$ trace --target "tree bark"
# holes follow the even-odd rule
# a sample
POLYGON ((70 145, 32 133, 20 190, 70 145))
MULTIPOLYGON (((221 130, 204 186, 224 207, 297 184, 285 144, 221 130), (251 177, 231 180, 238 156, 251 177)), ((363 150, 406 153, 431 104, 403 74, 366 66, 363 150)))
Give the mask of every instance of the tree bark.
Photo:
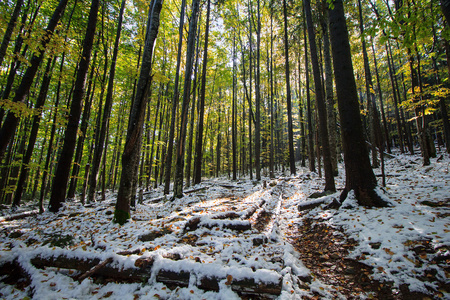
POLYGON ((190 19, 188 38, 187 45, 184 88, 183 93, 183 98, 181 112, 181 121, 179 135, 178 137, 176 153, 177 157, 175 170, 174 191, 174 198, 181 198, 183 195, 183 184, 184 164, 185 146, 187 130, 187 125, 191 88, 191 84, 193 68, 195 56, 195 42, 197 34, 197 28, 200 0, 193 0, 192 7, 192 13, 190 19))
POLYGON ((290 78, 289 51, 288 31, 287 10, 286 0, 283 0, 283 9, 284 31, 284 41, 285 63, 286 89, 287 115, 288 113, 288 139, 289 159, 290 175, 296 175, 295 160, 295 156, 293 142, 293 130, 292 107, 291 93, 290 78))
POLYGON ((113 102, 113 93, 115 73, 117 59, 119 47, 119 43, 121 34, 123 17, 126 3, 126 0, 122 0, 121 6, 118 18, 118 22, 110 70, 106 97, 104 105, 103 115, 98 139, 94 149, 94 153, 93 158, 89 180, 88 201, 89 202, 95 201, 95 193, 97 185, 97 181, 100 164, 104 150, 107 129, 109 125, 109 121, 113 102))
POLYGON ((324 48, 323 51, 325 70, 325 86, 327 118, 328 131, 330 151, 331 161, 333 169, 333 176, 338 176, 337 140, 336 136, 337 132, 337 123, 335 109, 334 107, 335 103, 333 92, 333 74, 331 58, 329 34, 327 18, 328 11, 326 8, 326 1, 322 1, 325 8, 323 11, 322 25, 323 33, 323 44, 324 48))
POLYGON ((201 182, 202 172, 203 148, 203 137, 204 119, 205 103, 206 81, 207 66, 208 56, 208 40, 209 36, 210 16, 210 0, 208 0, 207 5, 206 30, 205 28, 205 39, 203 57, 202 76, 202 80, 200 94, 199 111, 197 132, 196 141, 195 151, 194 166, 194 184, 197 184, 201 182))
POLYGON ((65 199, 66 192, 72 160, 76 144, 76 140, 79 122, 81 114, 82 101, 84 97, 86 77, 88 72, 96 25, 99 6, 99 0, 92 0, 85 37, 83 44, 83 49, 81 59, 79 64, 75 83, 73 99, 70 106, 70 110, 67 127, 65 133, 63 146, 54 178, 49 206, 49 210, 56 213, 61 207, 65 199))
POLYGON ((132 187, 137 175, 136 162, 138 161, 141 148, 142 130, 145 112, 145 108, 147 103, 147 95, 151 76, 152 64, 152 59, 154 46, 158 33, 160 21, 160 13, 162 8, 163 0, 151 0, 148 19, 147 30, 139 80, 137 85, 137 89, 129 120, 126 140, 122 158, 122 170, 119 188, 113 221, 122 225, 130 219, 130 209, 131 197, 133 194, 132 187))
MULTIPOLYGON (((261 104, 260 77, 260 51, 261 37, 260 4, 260 0, 257 0, 257 28, 256 35, 257 33, 256 66, 256 72, 255 95, 255 149, 255 154, 256 180, 261 180, 261 117, 260 108, 261 104)), ((295 175, 295 169, 294 172, 295 175)))
POLYGON ((310 2, 309 0, 305 0, 305 14, 307 25, 311 56, 311 60, 313 71, 316 103, 319 121, 320 141, 322 147, 325 179, 325 191, 335 191, 335 186, 333 172, 333 166, 332 166, 330 150, 328 134, 327 115, 325 103, 323 96, 323 91, 318 59, 315 39, 315 35, 312 20, 310 2))
POLYGON ((304 40, 305 62, 305 75, 306 79, 305 81, 306 89, 307 107, 307 111, 308 137, 308 147, 309 169, 311 172, 315 172, 315 161, 314 146, 314 142, 313 137, 314 127, 312 123, 312 112, 310 96, 310 89, 309 66, 309 59, 307 47, 308 45, 307 41, 306 22, 306 17, 303 17, 303 28, 304 40))
POLYGON ((340 115, 346 179, 346 183, 344 191, 341 195, 341 200, 346 197, 349 190, 354 190, 357 200, 360 205, 370 206, 386 206, 387 204, 375 191, 377 184, 376 178, 371 167, 367 148, 365 142, 359 108, 358 96, 354 77, 349 40, 343 4, 342 0, 336 0, 332 2, 333 7, 329 11, 330 34, 332 47, 333 61, 338 102, 338 106, 340 115))
POLYGON ((175 137, 175 129, 176 113, 179 100, 179 77, 180 73, 181 57, 183 37, 183 30, 185 10, 186 4, 186 0, 182 0, 180 17, 179 32, 178 50, 176 71, 175 78, 173 99, 172 103, 171 120, 169 134, 169 138, 167 144, 164 172, 165 178, 164 195, 169 193, 172 164, 173 142, 175 137))

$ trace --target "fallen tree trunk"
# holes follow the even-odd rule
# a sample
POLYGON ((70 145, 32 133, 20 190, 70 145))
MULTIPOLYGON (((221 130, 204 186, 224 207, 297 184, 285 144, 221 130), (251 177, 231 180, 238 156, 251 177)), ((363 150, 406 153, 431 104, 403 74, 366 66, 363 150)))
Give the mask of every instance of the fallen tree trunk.
MULTIPOLYGON (((30 260, 31 264, 37 268, 43 269, 49 267, 65 269, 71 269, 80 271, 83 275, 78 275, 73 279, 81 281, 88 277, 100 277, 128 282, 145 282, 149 280, 153 272, 156 272, 156 281, 163 283, 169 287, 187 287, 191 281, 199 288, 208 291, 219 291, 219 282, 226 280, 226 284, 234 291, 242 295, 272 298, 281 293, 282 285, 282 276, 274 271, 268 270, 259 270, 253 271, 248 268, 231 268, 218 265, 207 265, 205 275, 199 267, 201 263, 190 260, 184 260, 176 261, 164 258, 156 264, 156 260, 152 257, 141 257, 136 260, 133 268, 125 268, 120 266, 112 257, 102 260, 98 257, 92 258, 69 257, 65 255, 60 255, 55 257, 43 257, 39 256, 35 257, 30 260), (193 275, 197 280, 190 279, 193 275), (265 278, 263 281, 259 278, 265 278)), ((19 267, 24 276, 28 277, 24 268, 22 268, 15 259, 13 262, 4 262, 0 269, 13 266, 19 267)))
POLYGON ((36 215, 40 212, 37 210, 32 210, 34 211, 30 211, 21 213, 8 216, 0 217, 0 223, 5 222, 16 220, 23 219, 27 217, 36 215))

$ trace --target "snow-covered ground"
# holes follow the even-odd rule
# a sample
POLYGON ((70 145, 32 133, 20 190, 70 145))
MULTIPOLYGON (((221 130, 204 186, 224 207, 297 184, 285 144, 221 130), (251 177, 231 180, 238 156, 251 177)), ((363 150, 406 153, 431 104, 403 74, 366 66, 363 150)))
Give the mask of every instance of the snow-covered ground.
MULTIPOLYGON (((86 208, 77 202, 68 202, 59 214, 47 213, 9 221, 0 218, 0 264, 15 261, 29 274, 29 283, 16 286, 4 283, 7 274, 0 278, 0 298, 7 299, 175 299, 238 299, 239 283, 251 278, 253 286, 281 286, 278 299, 295 299, 313 297, 328 298, 333 287, 320 281, 302 264, 298 250, 292 246, 286 234, 292 226, 298 226, 308 217, 334 228, 341 228, 348 237, 356 241, 357 246, 350 251, 349 258, 373 267, 372 279, 392 283, 394 290, 406 284, 410 290, 450 299, 448 291, 439 291, 440 287, 435 282, 422 278, 428 274, 449 285, 450 233, 450 157, 443 153, 441 159, 432 159, 431 166, 423 167, 419 156, 399 155, 386 160, 387 187, 378 190, 392 203, 392 207, 368 209, 357 205, 352 193, 338 210, 325 208, 325 204, 299 213, 298 204, 313 201, 307 197, 313 193, 321 191, 324 185, 323 179, 303 168, 293 177, 279 173, 277 179, 271 180, 266 177, 260 182, 250 181, 247 177, 233 182, 224 177, 205 181, 182 199, 153 201, 163 195, 159 189, 145 195, 143 204, 138 204, 132 215, 133 220, 122 226, 111 223, 116 195, 110 194, 105 202, 98 202, 86 208), (62 256, 72 258, 96 259, 100 262, 110 259, 110 265, 117 270, 137 268, 141 259, 152 258, 152 265, 148 281, 131 283, 119 280, 101 280, 95 276, 78 281, 79 271, 53 267, 40 269, 29 261, 39 256, 42 260, 62 256), (174 288, 173 281, 162 279, 164 273, 187 275, 187 279, 179 278, 178 288, 174 288), (208 290, 203 288, 203 278, 214 278, 217 282, 208 290)), ((336 181, 338 190, 343 188, 343 167, 336 181)), ((325 203, 339 197, 337 193, 327 196, 325 203)), ((12 213, 4 208, 2 213, 4 217, 12 213)), ((372 298, 370 291, 359 296, 372 298)))

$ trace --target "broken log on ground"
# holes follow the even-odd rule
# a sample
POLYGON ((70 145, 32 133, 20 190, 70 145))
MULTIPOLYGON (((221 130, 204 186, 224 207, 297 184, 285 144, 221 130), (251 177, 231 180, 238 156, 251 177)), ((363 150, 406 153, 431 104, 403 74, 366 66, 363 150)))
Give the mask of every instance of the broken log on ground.
POLYGON ((5 222, 22 219, 27 218, 27 217, 36 215, 40 212, 37 210, 32 210, 34 211, 29 211, 21 213, 11 215, 2 217, 0 217, 0 223, 5 222))
POLYGON ((241 231, 251 230, 251 223, 247 220, 226 220, 206 218, 196 217, 192 217, 186 224, 184 228, 184 232, 193 231, 201 227, 209 229, 215 228, 226 229, 241 231))
MULTIPOLYGON (((89 277, 108 279, 125 282, 147 282, 155 272, 155 279, 171 288, 188 286, 192 283, 199 288, 208 291, 220 291, 220 282, 224 282, 234 291, 242 295, 272 298, 281 293, 282 285, 282 276, 271 270, 260 269, 255 271, 246 267, 225 267, 209 263, 206 268, 204 264, 186 259, 175 261, 169 256, 156 258, 145 256, 140 257, 135 260, 134 267, 123 267, 111 257, 103 260, 97 257, 88 258, 74 257, 69 257, 63 254, 58 256, 50 257, 36 256, 29 261, 35 267, 41 269, 49 268, 70 269, 80 271, 71 278, 80 282, 89 277)), ((21 273, 22 277, 29 278, 25 268, 21 267, 17 259, 11 262, 5 262, 0 266, 1 270, 13 268, 21 273)), ((6 280, 6 275, 2 280, 6 280)))

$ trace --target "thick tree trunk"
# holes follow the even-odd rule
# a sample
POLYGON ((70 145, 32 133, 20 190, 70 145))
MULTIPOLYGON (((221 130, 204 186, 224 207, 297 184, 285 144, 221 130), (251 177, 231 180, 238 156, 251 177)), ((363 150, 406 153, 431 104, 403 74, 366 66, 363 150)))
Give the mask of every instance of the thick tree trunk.
POLYGON ((109 126, 109 122, 113 100, 113 93, 116 63, 118 54, 120 37, 122 28, 123 15, 125 10, 126 0, 122 0, 121 6, 118 18, 118 22, 110 70, 106 97, 104 105, 103 115, 98 139, 95 146, 93 158, 89 180, 88 201, 89 202, 95 201, 95 193, 97 186, 97 179, 100 165, 105 146, 106 133, 109 126))
POLYGON ((202 172, 203 148, 203 136, 204 120, 205 104, 206 82, 207 65, 208 57, 208 40, 209 36, 210 16, 210 0, 208 0, 207 7, 206 27, 205 32, 205 39, 203 55, 202 78, 201 88, 200 93, 200 97, 198 117, 198 123, 196 141, 195 151, 194 166, 194 184, 197 184, 201 182, 202 172))
POLYGON ((441 6, 442 11, 446 19, 448 24, 450 24, 450 0, 440 0, 441 6))
POLYGON ((160 13, 162 8, 163 0, 152 0, 150 4, 146 37, 139 79, 137 89, 130 116, 128 126, 128 130, 124 150, 122 157, 122 170, 119 189, 115 209, 114 218, 114 222, 121 224, 127 222, 130 217, 130 209, 131 197, 133 194, 132 188, 137 176, 137 171, 136 167, 138 162, 141 148, 142 130, 145 112, 145 108, 147 103, 147 95, 151 76, 153 52, 154 46, 158 33, 160 21, 160 13))
POLYGON ((192 7, 192 12, 190 20, 186 54, 185 79, 184 83, 182 107, 180 116, 181 118, 179 136, 178 136, 176 153, 177 157, 175 169, 174 192, 174 198, 181 198, 183 195, 183 184, 184 164, 185 146, 187 130, 187 126, 191 87, 192 76, 195 54, 195 42, 197 34, 197 28, 200 0, 193 0, 192 7))
POLYGON ((96 25, 99 6, 99 0, 92 0, 85 37, 83 44, 83 49, 81 59, 78 68, 74 89, 74 95, 70 107, 70 111, 67 126, 65 133, 63 146, 54 178, 49 206, 49 210, 56 213, 60 208, 65 199, 70 170, 76 144, 76 140, 79 122, 81 114, 82 101, 84 97, 86 77, 89 67, 96 25))
MULTIPOLYGON (((12 101, 16 103, 22 103, 24 102, 32 84, 40 64, 44 57, 45 50, 62 15, 67 4, 68 0, 61 0, 55 10, 50 20, 43 36, 40 40, 40 44, 36 54, 34 54, 30 61, 30 65, 25 73, 12 101)), ((12 138, 19 122, 19 117, 15 113, 10 111, 7 116, 0 131, 0 161, 2 160, 5 150, 12 138)))
POLYGON ((341 198, 344 198, 350 190, 354 190, 357 199, 360 205, 371 206, 386 206, 387 204, 375 191, 377 184, 376 178, 371 167, 369 156, 365 142, 359 108, 358 96, 354 77, 349 40, 342 0, 336 0, 332 3, 334 7, 329 10, 330 34, 332 47, 333 61, 340 118, 346 177, 346 186, 341 198))
POLYGON ((313 69, 316 103, 319 122, 320 138, 320 143, 322 147, 325 178, 325 191, 335 191, 335 186, 333 172, 333 168, 331 160, 328 132, 327 117, 325 102, 323 98, 323 91, 318 59, 315 39, 315 35, 312 20, 310 2, 309 0, 305 0, 305 13, 307 25, 312 65, 313 69))

